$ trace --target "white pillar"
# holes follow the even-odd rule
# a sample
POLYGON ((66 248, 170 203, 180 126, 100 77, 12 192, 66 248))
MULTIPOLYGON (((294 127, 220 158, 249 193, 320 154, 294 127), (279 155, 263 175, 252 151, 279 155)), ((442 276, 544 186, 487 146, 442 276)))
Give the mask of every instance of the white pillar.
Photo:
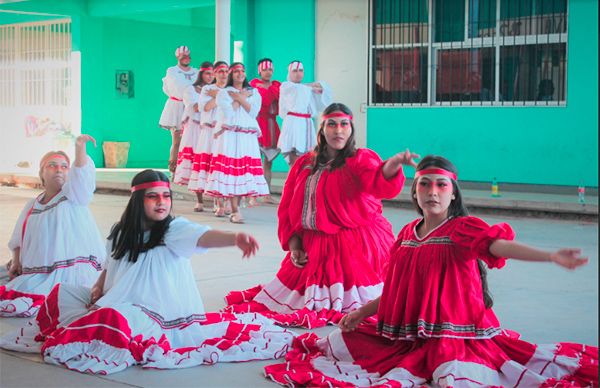
POLYGON ((230 65, 230 35, 231 31, 230 18, 231 0, 216 0, 215 3, 216 7, 215 34, 215 62, 220 60, 225 61, 230 65))

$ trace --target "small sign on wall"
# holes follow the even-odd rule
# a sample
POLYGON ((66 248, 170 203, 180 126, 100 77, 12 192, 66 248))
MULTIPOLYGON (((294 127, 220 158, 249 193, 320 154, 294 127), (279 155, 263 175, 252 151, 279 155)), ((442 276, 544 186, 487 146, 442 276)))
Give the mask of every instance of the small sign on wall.
POLYGON ((134 98, 134 82, 133 71, 125 70, 116 70, 116 91, 117 97, 130 98, 134 98))

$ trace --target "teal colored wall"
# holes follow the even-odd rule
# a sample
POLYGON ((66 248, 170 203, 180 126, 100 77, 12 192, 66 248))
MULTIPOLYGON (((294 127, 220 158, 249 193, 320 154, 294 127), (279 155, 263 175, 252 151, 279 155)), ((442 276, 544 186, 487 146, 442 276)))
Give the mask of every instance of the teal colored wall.
MULTIPOLYGON (((304 82, 314 82, 315 66, 315 0, 232 0, 232 41, 239 40, 244 41, 244 58, 248 80, 257 77, 257 61, 262 58, 267 57, 272 59, 274 64, 274 73, 273 78, 280 81, 285 81, 287 74, 287 65, 293 60, 301 60, 305 68, 304 82)), ((284 172, 289 168, 282 157, 278 156, 275 160, 273 166, 273 171, 284 172)))
MULTIPOLYGON (((212 60, 214 53, 214 30, 212 29, 109 18, 89 18, 81 23, 82 69, 82 131, 86 131, 93 135, 98 142, 109 141, 126 141, 131 143, 127 167, 165 168, 172 138, 168 132, 158 127, 158 122, 167 97, 162 93, 162 79, 167 68, 176 64, 174 53, 176 47, 184 44, 190 47, 193 66, 198 67, 203 60, 212 60), (115 92, 115 70, 133 70, 135 97, 128 99, 117 96, 115 92)), ((103 163, 101 148, 97 148, 94 153, 94 162, 103 163)))
POLYGON ((99 146, 89 151, 97 166, 103 166, 102 141, 125 141, 131 143, 127 167, 166 168, 171 139, 169 132, 158 127, 158 121, 167 97, 162 93, 162 79, 167 68, 176 64, 174 49, 181 44, 189 46, 192 53, 192 65, 196 67, 203 61, 214 59, 214 0, 176 0, 156 2, 132 1, 125 3, 116 0, 104 1, 67 0, 59 2, 47 0, 33 0, 0 5, 0 9, 52 14, 57 16, 5 13, 0 13, 0 24, 20 23, 67 17, 72 19, 72 41, 73 51, 81 51, 81 99, 82 131, 95 137, 99 146), (128 99, 117 96, 115 92, 115 70, 131 70, 134 74, 135 97, 128 99))
MULTIPOLYGON (((407 147, 423 155, 430 154, 442 155, 454 162, 459 170, 459 179, 467 181, 489 181, 496 177, 500 182, 513 183, 563 185, 575 186, 581 184, 590 187, 598 187, 598 2, 594 0, 570 0, 569 5, 567 80, 567 102, 565 107, 438 107, 398 108, 368 107, 367 112, 367 145, 385 158, 407 147)), ((413 170, 407 169, 408 176, 412 176, 413 170)))

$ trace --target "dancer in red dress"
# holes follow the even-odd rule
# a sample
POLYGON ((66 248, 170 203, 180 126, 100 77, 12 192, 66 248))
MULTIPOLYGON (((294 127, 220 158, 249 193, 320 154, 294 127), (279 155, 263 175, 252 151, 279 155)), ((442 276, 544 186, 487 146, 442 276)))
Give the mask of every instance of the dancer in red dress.
POLYGON ((301 156, 293 166, 287 178, 278 212, 278 235, 284 251, 288 251, 274 280, 264 285, 249 290, 231 292, 226 298, 229 311, 237 312, 248 311, 258 312, 284 325, 315 327, 339 321, 343 314, 359 307, 380 295, 393 237, 391 225, 382 214, 381 198, 392 198, 399 193, 405 180, 401 164, 416 165, 412 159, 419 156, 407 151, 394 156, 384 163, 375 152, 368 149, 356 149, 351 111, 344 104, 334 103, 325 109, 318 135, 318 145, 315 151, 301 156))
MULTIPOLYGON (((280 152, 277 146, 280 130, 276 120, 278 109, 279 92, 281 84, 278 80, 272 80, 274 69, 271 59, 264 58, 258 61, 258 70, 260 78, 256 78, 250 81, 250 85, 255 88, 260 93, 262 100, 261 108, 256 119, 261 130, 261 136, 259 140, 261 152, 263 155, 263 167, 265 179, 269 187, 269 192, 271 192, 272 163, 280 152)), ((278 203, 270 195, 263 197, 263 202, 274 204, 278 203)))
POLYGON ((344 316, 339 323, 341 329, 320 340, 313 334, 306 334, 297 339, 285 363, 266 367, 266 375, 282 385, 337 386, 418 386, 422 385, 466 387, 477 386, 545 386, 598 386, 598 348, 574 343, 538 345, 520 340, 517 333, 501 329, 499 322, 492 309, 492 300, 488 292, 484 262, 491 268, 503 268, 507 257, 528 261, 548 261, 572 270, 587 263, 587 258, 581 258, 579 249, 561 249, 555 252, 546 252, 514 242, 514 231, 505 223, 490 226, 480 219, 468 216, 462 201, 455 167, 445 158, 427 155, 419 164, 412 189, 413 201, 422 217, 403 227, 391 251, 390 265, 381 297, 344 316), (377 312, 377 325, 362 321, 377 312))

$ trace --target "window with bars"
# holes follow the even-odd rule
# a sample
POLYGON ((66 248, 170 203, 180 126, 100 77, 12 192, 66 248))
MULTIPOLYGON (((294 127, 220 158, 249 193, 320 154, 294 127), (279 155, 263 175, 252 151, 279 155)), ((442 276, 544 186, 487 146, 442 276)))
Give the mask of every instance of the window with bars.
POLYGON ((567 35, 567 0, 370 0, 370 71, 369 100, 371 105, 398 105, 402 106, 429 105, 557 105, 565 103, 566 95, 567 35))

